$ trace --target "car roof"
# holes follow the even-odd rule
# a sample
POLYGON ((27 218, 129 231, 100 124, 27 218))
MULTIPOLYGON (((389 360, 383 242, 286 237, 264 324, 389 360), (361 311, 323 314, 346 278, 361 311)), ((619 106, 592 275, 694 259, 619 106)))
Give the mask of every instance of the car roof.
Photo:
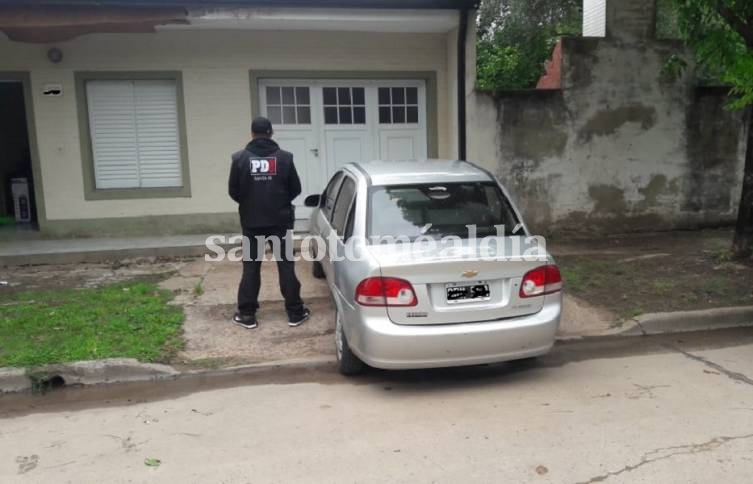
POLYGON ((353 163, 354 171, 359 172, 367 177, 372 185, 403 185, 427 183, 439 183, 473 181, 492 181, 493 177, 489 173, 469 162, 454 160, 426 159, 425 160, 397 161, 377 161, 353 163))

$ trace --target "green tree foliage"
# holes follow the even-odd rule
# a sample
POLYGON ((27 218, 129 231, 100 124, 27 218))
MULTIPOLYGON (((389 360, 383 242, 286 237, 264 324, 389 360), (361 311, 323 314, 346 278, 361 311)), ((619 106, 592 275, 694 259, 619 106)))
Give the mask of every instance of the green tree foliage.
POLYGON ((730 85, 736 98, 733 103, 733 107, 740 108, 753 104, 753 0, 673 0, 677 15, 677 24, 680 34, 694 50, 697 60, 710 74, 724 83, 730 85))
MULTIPOLYGON (((731 104, 733 108, 740 109, 753 105, 753 0, 673 0, 677 16, 677 25, 682 38, 693 48, 697 61, 704 70, 717 79, 730 86, 733 99, 731 104)), ((747 145, 742 194, 738 215, 733 252, 736 257, 750 257, 753 252, 753 126, 748 115, 747 120, 747 145)))
POLYGON ((533 88, 544 71, 544 63, 551 55, 552 49, 558 37, 565 35, 576 35, 581 33, 581 8, 582 0, 482 0, 479 10, 477 45, 477 87, 484 91, 533 88))

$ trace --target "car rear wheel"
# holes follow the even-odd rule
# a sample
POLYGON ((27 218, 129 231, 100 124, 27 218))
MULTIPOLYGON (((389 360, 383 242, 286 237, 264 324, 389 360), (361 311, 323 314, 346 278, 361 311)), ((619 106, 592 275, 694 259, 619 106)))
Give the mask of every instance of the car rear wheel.
POLYGON ((363 371, 365 364, 351 351, 346 338, 344 330, 340 311, 336 309, 336 320, 335 337, 338 371, 342 374, 348 376, 359 374, 363 371))

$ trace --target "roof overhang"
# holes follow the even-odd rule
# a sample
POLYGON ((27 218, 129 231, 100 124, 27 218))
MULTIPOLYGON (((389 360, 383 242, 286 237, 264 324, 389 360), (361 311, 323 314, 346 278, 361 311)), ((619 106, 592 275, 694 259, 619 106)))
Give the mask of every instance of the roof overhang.
POLYGON ((12 40, 43 43, 69 40, 78 36, 93 33, 146 33, 160 30, 227 29, 389 32, 440 33, 451 31, 457 24, 457 11, 476 7, 476 0, 4 0, 0 10, 0 30, 12 40))
POLYGON ((360 9, 279 9, 216 8, 214 9, 189 9, 186 23, 182 24, 173 23, 158 26, 156 30, 279 30, 324 31, 414 33, 447 33, 458 26, 458 13, 454 10, 404 10, 388 9, 376 11, 365 11, 360 9))
POLYGON ((34 6, 75 6, 98 7, 126 7, 130 8, 143 7, 166 7, 189 8, 216 7, 275 8, 308 8, 381 9, 472 9, 477 8, 480 0, 4 0, 2 4, 27 7, 34 6))

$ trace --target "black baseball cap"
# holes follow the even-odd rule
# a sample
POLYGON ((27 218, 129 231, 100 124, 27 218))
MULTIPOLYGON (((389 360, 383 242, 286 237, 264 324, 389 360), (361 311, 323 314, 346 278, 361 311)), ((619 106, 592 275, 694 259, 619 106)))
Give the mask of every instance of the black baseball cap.
POLYGON ((256 117, 252 122, 251 129, 252 133, 257 134, 272 135, 273 131, 272 124, 270 120, 264 117, 256 117))

